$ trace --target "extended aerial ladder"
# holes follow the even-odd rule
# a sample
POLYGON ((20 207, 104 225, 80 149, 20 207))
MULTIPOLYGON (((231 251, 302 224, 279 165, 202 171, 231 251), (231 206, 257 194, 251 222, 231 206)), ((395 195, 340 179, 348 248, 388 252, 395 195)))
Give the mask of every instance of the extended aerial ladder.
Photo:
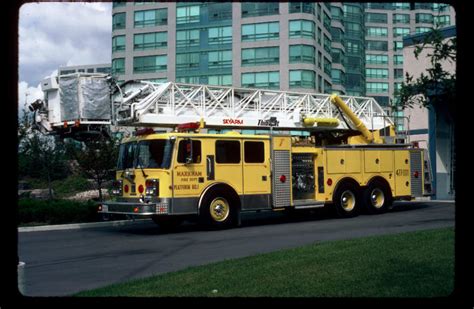
POLYGON ((395 141, 393 131, 394 121, 374 99, 369 97, 343 96, 306 92, 284 91, 265 89, 257 89, 223 86, 200 85, 170 82, 158 83, 143 81, 129 81, 120 85, 108 76, 101 74, 73 74, 46 79, 42 84, 46 100, 31 105, 30 109, 35 112, 35 121, 38 128, 45 132, 67 136, 68 133, 102 131, 112 125, 118 127, 148 127, 173 128, 182 123, 197 122, 205 122, 205 128, 299 130, 325 132, 343 132, 361 135, 360 143, 390 143, 395 141), (373 135, 377 130, 383 133, 373 135), (384 141, 379 136, 385 136, 384 141))
POLYGON ((368 143, 382 143, 381 139, 373 136, 372 131, 383 130, 389 131, 394 125, 393 121, 385 112, 375 99, 369 97, 341 96, 336 95, 262 89, 255 89, 221 86, 199 85, 169 82, 165 83, 157 83, 142 81, 128 84, 121 88, 117 87, 112 97, 112 106, 114 125, 127 126, 174 127, 180 123, 197 122, 204 121, 206 128, 252 129, 262 129, 269 128, 281 130, 334 131, 355 130, 359 132, 368 143))

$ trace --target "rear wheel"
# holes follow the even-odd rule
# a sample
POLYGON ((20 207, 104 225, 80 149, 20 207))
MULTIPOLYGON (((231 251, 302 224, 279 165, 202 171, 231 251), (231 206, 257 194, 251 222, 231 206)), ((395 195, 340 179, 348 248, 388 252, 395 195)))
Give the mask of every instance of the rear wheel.
POLYGON ((363 197, 364 203, 368 213, 373 214, 377 214, 386 212, 392 203, 392 197, 390 191, 387 186, 387 185, 380 181, 372 181, 369 185, 363 192, 363 197))
POLYGON ((335 192, 333 196, 333 202, 338 216, 343 217, 353 217, 358 215, 359 207, 358 187, 350 182, 345 182, 340 185, 335 192))

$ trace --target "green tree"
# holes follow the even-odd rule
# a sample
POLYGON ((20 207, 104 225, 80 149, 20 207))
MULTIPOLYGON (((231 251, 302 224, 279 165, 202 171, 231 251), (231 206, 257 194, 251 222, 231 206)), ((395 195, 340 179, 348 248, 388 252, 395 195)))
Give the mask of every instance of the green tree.
POLYGON ((99 198, 101 202, 103 200, 102 191, 103 184, 106 180, 113 179, 113 172, 116 166, 118 151, 118 146, 119 142, 117 138, 107 137, 102 135, 96 139, 85 141, 82 148, 83 149, 75 151, 75 157, 80 167, 87 176, 94 179, 97 185, 97 188, 99 192, 99 198))
POLYGON ((445 115, 452 122, 455 110, 456 88, 456 77, 455 73, 452 74, 444 70, 443 63, 450 62, 456 63, 456 38, 444 39, 439 29, 434 29, 425 36, 425 38, 415 47, 414 54, 417 60, 423 51, 428 51, 427 55, 430 59, 431 67, 427 68, 426 73, 422 73, 416 80, 412 75, 406 73, 406 80, 402 83, 401 88, 395 94, 398 98, 398 105, 404 109, 410 107, 417 105, 429 108, 434 108, 436 113, 445 115))
POLYGON ((67 173, 67 168, 65 163, 64 150, 62 143, 56 141, 54 137, 50 136, 46 136, 39 132, 34 130, 25 130, 25 132, 19 132, 20 138, 18 151, 19 159, 19 176, 29 176, 35 178, 45 179, 48 184, 49 198, 53 199, 52 180, 59 179, 66 177, 67 173))

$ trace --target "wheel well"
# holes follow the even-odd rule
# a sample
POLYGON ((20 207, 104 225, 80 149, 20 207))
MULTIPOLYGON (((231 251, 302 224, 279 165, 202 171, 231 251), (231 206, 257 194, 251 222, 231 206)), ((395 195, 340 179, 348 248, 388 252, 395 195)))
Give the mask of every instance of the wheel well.
POLYGON ((228 195, 231 199, 230 204, 236 206, 240 209, 241 205, 239 196, 234 189, 230 186, 226 184, 222 183, 215 183, 206 188, 200 198, 198 204, 198 209, 202 208, 201 207, 202 202, 205 196, 208 196, 214 194, 218 194, 219 192, 223 192, 228 195))
POLYGON ((367 187, 373 183, 376 182, 382 183, 386 188, 388 193, 392 196, 392 192, 391 187, 387 180, 383 177, 379 176, 376 176, 372 178, 368 181, 366 188, 367 187))
POLYGON ((350 183, 359 189, 360 189, 360 186, 358 182, 352 178, 348 177, 346 177, 341 179, 340 179, 336 185, 333 192, 336 192, 342 184, 350 183))

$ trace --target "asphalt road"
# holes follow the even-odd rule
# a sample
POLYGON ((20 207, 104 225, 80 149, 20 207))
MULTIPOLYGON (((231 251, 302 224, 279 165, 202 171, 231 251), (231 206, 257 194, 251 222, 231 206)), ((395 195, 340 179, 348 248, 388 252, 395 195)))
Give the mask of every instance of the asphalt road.
POLYGON ((241 228, 213 231, 204 230, 191 223, 185 223, 173 232, 163 232, 151 221, 144 221, 128 226, 56 231, 28 232, 19 233, 19 259, 26 263, 24 275, 25 284, 25 294, 29 296, 65 296, 84 290, 91 289, 136 278, 146 277, 156 274, 179 270, 189 266, 200 265, 232 258, 236 258, 290 248, 318 242, 404 232, 454 226, 454 203, 422 202, 402 202, 396 204, 390 212, 380 215, 363 215, 349 219, 339 219, 324 209, 308 214, 290 217, 282 213, 247 214, 243 216, 241 228))

